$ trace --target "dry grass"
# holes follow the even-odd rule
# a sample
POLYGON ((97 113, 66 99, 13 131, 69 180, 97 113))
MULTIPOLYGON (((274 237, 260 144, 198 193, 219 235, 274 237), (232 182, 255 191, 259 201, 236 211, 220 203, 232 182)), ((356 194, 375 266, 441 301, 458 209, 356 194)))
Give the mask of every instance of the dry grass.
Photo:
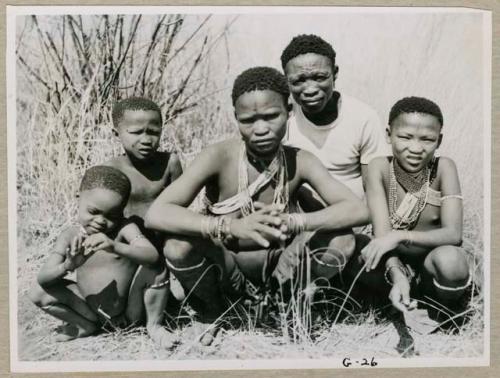
MULTIPOLYGON (((207 327, 193 321, 192 312, 170 309, 166 325, 181 341, 173 350, 160 350, 156 348, 142 327, 117 331, 63 343, 52 342, 53 332, 60 322, 37 309, 26 297, 27 285, 19 285, 19 360, 99 360, 184 359, 241 359, 326 358, 352 356, 374 356, 378 359, 401 356, 440 357, 480 357, 483 352, 483 302, 481 296, 472 297, 467 309, 471 314, 471 320, 460 328, 460 333, 442 332, 425 336, 409 330, 396 318, 381 314, 379 310, 368 308, 361 309, 354 299, 338 289, 328 298, 325 311, 306 312, 310 307, 305 304, 305 312, 300 313, 299 298, 292 298, 288 306, 275 315, 275 322, 256 325, 255 312, 248 307, 242 306, 235 307, 221 318, 223 328, 212 347, 202 347, 198 340, 207 327), (342 316, 337 316, 339 307, 343 307, 342 316), (285 319, 286 311, 290 316, 285 319)), ((26 260, 20 262, 19 282, 33 282, 42 260, 26 260)))
MULTIPOLYGON (((120 152, 120 146, 111 134, 110 108, 115 99, 133 95, 149 96, 160 104, 167 122, 161 147, 179 152, 185 164, 204 146, 233 133, 229 111, 225 109, 225 83, 210 80, 211 72, 225 66, 219 57, 214 67, 212 53, 226 42, 230 20, 222 28, 213 26, 210 17, 165 16, 31 17, 20 18, 17 33, 17 89, 18 125, 17 129, 18 173, 18 236, 19 360, 121 360, 156 359, 255 359, 344 357, 348 355, 386 357, 398 357, 402 352, 400 341, 407 342, 409 337, 400 326, 372 310, 354 311, 356 306, 348 297, 342 317, 333 324, 310 316, 307 305, 299 301, 289 308, 292 327, 282 320, 277 327, 256 326, 251 311, 241 309, 222 318, 226 328, 212 347, 202 348, 194 340, 204 331, 190 320, 173 328, 183 340, 173 351, 157 350, 141 328, 119 331, 64 343, 51 343, 52 331, 59 323, 29 303, 26 294, 55 238, 75 214, 75 193, 79 178, 85 169, 120 152)), ((465 207, 464 238, 479 294, 470 300, 471 319, 457 334, 439 333, 423 337, 412 332, 415 354, 431 357, 470 357, 483 355, 482 250, 482 181, 464 179, 465 207)), ((375 106, 387 109, 388 98, 377 97, 380 81, 392 83, 395 87, 386 87, 387 93, 399 94, 399 80, 391 81, 382 75, 369 83, 359 82, 359 93, 377 99, 375 106)), ((465 171, 461 171, 461 177, 477 177, 481 163, 479 159, 465 171)), ((421 50, 431 55, 432 39, 422 38, 413 51, 421 50)), ((448 137, 460 152, 464 132, 459 130, 448 137)), ((471 108, 463 107, 453 114, 471 123, 471 108)), ((332 307, 341 308, 345 294, 338 292, 332 307)), ((406 66, 409 72, 419 72, 416 58, 406 66)), ((436 96, 446 102, 450 96, 440 87, 436 96)), ((470 160, 469 154, 462 159, 470 160)))

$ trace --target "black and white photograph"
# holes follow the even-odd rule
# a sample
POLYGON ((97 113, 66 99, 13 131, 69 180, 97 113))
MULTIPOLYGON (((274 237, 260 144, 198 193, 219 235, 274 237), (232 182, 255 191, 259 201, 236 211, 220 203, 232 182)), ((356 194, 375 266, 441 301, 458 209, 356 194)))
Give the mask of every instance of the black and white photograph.
POLYGON ((491 72, 492 12, 472 8, 406 7, 231 7, 7 6, 7 78, 10 334, 11 370, 18 372, 63 372, 261 369, 339 369, 490 365, 491 72))

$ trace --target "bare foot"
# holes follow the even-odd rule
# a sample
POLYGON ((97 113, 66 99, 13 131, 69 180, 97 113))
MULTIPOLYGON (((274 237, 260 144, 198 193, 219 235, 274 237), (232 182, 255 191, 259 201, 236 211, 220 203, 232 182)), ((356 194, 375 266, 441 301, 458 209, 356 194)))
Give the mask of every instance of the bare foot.
POLYGON ((72 340, 78 337, 78 333, 79 333, 78 327, 75 326, 70 324, 64 323, 66 324, 61 325, 56 328, 56 336, 54 337, 54 341, 59 342, 63 342, 72 340))
POLYGON ((180 283, 172 273, 170 273, 170 291, 177 301, 183 301, 186 297, 186 293, 185 293, 184 289, 180 283))
POLYGON ((64 342, 72 340, 77 338, 86 337, 96 332, 97 327, 93 327, 88 329, 81 329, 76 326, 71 324, 66 323, 61 325, 56 328, 56 336, 54 337, 54 341, 59 342, 64 342))
POLYGON ((163 327, 159 325, 153 325, 151 326, 147 326, 147 330, 148 334, 153 341, 156 347, 163 349, 172 349, 177 342, 175 335, 168 331, 163 327))
POLYGON ((219 324, 215 322, 216 323, 209 324, 202 335, 201 336, 199 340, 202 345, 205 346, 210 346, 216 338, 217 334, 220 329, 220 325, 219 324))

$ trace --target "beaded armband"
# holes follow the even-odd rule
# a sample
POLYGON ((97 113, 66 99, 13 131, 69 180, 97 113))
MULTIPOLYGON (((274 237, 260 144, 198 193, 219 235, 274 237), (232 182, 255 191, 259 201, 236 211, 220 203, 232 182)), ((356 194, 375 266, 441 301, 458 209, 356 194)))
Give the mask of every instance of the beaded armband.
POLYGON ((131 245, 132 245, 137 242, 137 241, 142 239, 146 239, 146 238, 143 234, 139 234, 135 236, 129 243, 131 245))
POLYGON ((395 268, 400 270, 405 276, 408 280, 409 278, 409 273, 405 267, 401 265, 397 264, 398 265, 391 265, 386 268, 384 275, 385 280, 391 287, 393 284, 393 283, 390 279, 389 274, 391 269, 395 268))
POLYGON ((463 197, 464 196, 456 194, 458 195, 448 195, 441 197, 441 202, 445 201, 443 200, 452 199, 456 199, 463 200, 463 197))

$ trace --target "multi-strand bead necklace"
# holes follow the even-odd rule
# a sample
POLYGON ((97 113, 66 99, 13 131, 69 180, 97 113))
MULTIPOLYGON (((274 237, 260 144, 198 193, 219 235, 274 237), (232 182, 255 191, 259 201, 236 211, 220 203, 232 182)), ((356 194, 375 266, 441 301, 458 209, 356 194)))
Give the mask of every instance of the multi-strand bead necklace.
POLYGON ((413 175, 405 171, 398 163, 396 159, 392 159, 390 166, 389 179, 389 209, 391 225, 393 229, 411 229, 417 221, 426 204, 428 191, 430 184, 430 178, 432 170, 432 162, 421 170, 417 174, 413 175), (405 217, 401 217, 397 212, 398 208, 397 199, 397 182, 401 185, 405 191, 416 198, 416 202, 409 213, 405 217))
MULTIPOLYGON (((283 205, 283 212, 287 212, 289 201, 289 188, 288 184, 286 160, 283 147, 280 145, 275 157, 269 165, 278 164, 278 169, 273 180, 275 185, 272 205, 283 205)), ((247 216, 255 211, 254 203, 251 195, 248 189, 249 185, 248 180, 248 166, 250 164, 245 144, 242 143, 239 160, 239 169, 238 192, 246 192, 246 199, 240 209, 243 216, 247 216)), ((262 165, 262 163, 253 157, 255 163, 262 165)), ((264 167, 265 172, 270 170, 266 167, 264 167)))

